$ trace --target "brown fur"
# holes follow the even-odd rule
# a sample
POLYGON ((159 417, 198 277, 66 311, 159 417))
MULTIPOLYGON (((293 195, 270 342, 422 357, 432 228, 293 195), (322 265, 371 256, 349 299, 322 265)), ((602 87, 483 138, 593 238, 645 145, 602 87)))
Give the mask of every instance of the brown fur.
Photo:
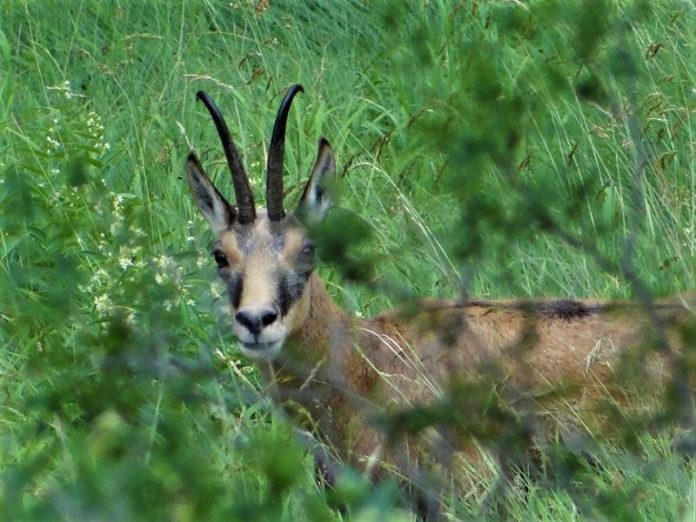
MULTIPOLYGON (((524 391, 541 411, 560 419, 586 422, 601 398, 627 399, 630 392, 611 380, 623 353, 628 350, 638 350, 654 333, 654 327, 639 306, 629 303, 606 303, 590 301, 543 301, 531 302, 499 301, 463 303, 427 300, 368 319, 352 318, 334 304, 318 276, 312 275, 308 290, 308 315, 287 340, 281 357, 264 368, 266 380, 276 382, 275 399, 293 410, 302 419, 310 421, 343 459, 365 469, 376 456, 387 466, 395 465, 396 458, 385 445, 385 435, 372 421, 377 413, 436 402, 457 382, 473 383, 492 378, 492 385, 524 391)), ((655 312, 669 333, 670 341, 677 345, 676 327, 692 316, 685 301, 676 299, 655 304, 655 312)), ((650 353, 645 358, 644 370, 650 386, 660 386, 668 376, 667 358, 650 353)), ((453 448, 470 453, 472 441, 468 437, 453 448)), ((418 444, 409 446, 411 464, 422 450, 418 444)), ((486 415, 480 410, 466 415, 486 415)))

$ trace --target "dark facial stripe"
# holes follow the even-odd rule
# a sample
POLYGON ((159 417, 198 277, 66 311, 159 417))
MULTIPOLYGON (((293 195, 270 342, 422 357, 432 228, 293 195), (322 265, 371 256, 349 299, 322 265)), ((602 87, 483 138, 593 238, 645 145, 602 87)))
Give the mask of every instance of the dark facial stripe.
POLYGON ((243 280, 239 274, 232 274, 227 281, 227 285, 228 295, 233 308, 238 309, 240 304, 243 286, 243 280))
POLYGON ((305 275, 292 272, 281 276, 278 282, 278 304, 282 316, 286 315, 293 304, 302 296, 304 288, 307 282, 309 274, 305 275))

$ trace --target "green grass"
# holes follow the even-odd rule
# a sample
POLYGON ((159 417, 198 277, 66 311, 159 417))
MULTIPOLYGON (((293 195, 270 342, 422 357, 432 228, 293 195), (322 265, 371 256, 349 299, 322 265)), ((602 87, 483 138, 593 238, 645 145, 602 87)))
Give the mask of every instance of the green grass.
MULTIPOLYGON (((312 466, 281 417, 259 394, 255 370, 238 356, 208 250, 211 236, 192 205, 183 176, 184 158, 194 147, 224 193, 232 193, 216 134, 194 92, 203 88, 217 100, 243 153, 257 197, 261 194, 266 146, 275 111, 286 86, 299 81, 306 88, 291 111, 286 152, 286 206, 294 205, 312 163, 318 136, 327 136, 336 150, 343 188, 342 205, 368 223, 373 235, 361 252, 374 263, 375 277, 368 285, 344 283, 339 265, 320 269, 338 303, 368 316, 398 302, 404 295, 511 297, 541 296, 632 297, 643 288, 658 296, 696 288, 696 182, 694 143, 696 13, 692 3, 676 1, 452 2, 272 2, 265 12, 246 0, 238 2, 126 3, 9 1, 0 20, 0 455, 0 518, 9 520, 298 519, 341 518, 312 480, 312 466)), ((566 480, 537 480, 511 492, 503 511, 486 503, 494 486, 490 481, 452 503, 456 516, 556 520, 587 518, 696 519, 696 476, 662 434, 642 438, 637 451, 610 444, 597 467, 574 470, 566 480)), ((370 488, 356 477, 345 480, 340 493, 357 521, 396 516, 394 483, 370 488)))

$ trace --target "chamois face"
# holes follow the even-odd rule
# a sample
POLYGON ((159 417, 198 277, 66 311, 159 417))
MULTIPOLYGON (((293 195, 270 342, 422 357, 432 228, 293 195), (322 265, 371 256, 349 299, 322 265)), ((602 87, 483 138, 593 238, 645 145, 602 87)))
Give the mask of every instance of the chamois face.
POLYGON ((229 297, 230 309, 234 320, 233 329, 243 353, 254 359, 270 359, 278 354, 287 336, 299 329, 307 317, 309 298, 308 280, 314 268, 314 246, 295 216, 287 216, 279 222, 269 221, 266 211, 260 211, 254 222, 248 225, 233 224, 230 228, 219 234, 212 251, 219 275, 226 285, 229 297))
POLYGON ((253 359, 271 359, 279 353, 286 339, 300 328, 306 319, 309 308, 309 278, 314 268, 314 246, 302 223, 318 223, 331 206, 335 174, 335 162, 329 142, 322 138, 319 142, 317 158, 295 214, 286 214, 282 200, 283 141, 288 110, 294 95, 302 90, 297 84, 288 90, 277 116, 269 151, 267 174, 267 209, 256 211, 248 180, 223 118, 214 103, 205 93, 199 92, 197 97, 205 103, 217 127, 232 174, 237 202, 236 208, 227 201, 209 179, 194 153, 189 154, 186 167, 187 177, 194 200, 216 236, 212 251, 219 275, 227 286, 233 322, 233 330, 240 343, 241 351, 253 359))

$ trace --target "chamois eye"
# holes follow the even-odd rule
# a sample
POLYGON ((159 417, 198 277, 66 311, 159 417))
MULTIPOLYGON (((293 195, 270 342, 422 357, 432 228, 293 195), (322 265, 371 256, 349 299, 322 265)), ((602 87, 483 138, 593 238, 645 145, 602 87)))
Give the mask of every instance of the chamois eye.
POLYGON ((214 259, 219 269, 220 268, 227 267, 229 264, 227 258, 224 253, 220 250, 214 250, 213 255, 214 259))
POLYGON ((315 252, 315 248, 314 244, 308 243, 303 247, 301 252, 303 256, 313 256, 315 252))

